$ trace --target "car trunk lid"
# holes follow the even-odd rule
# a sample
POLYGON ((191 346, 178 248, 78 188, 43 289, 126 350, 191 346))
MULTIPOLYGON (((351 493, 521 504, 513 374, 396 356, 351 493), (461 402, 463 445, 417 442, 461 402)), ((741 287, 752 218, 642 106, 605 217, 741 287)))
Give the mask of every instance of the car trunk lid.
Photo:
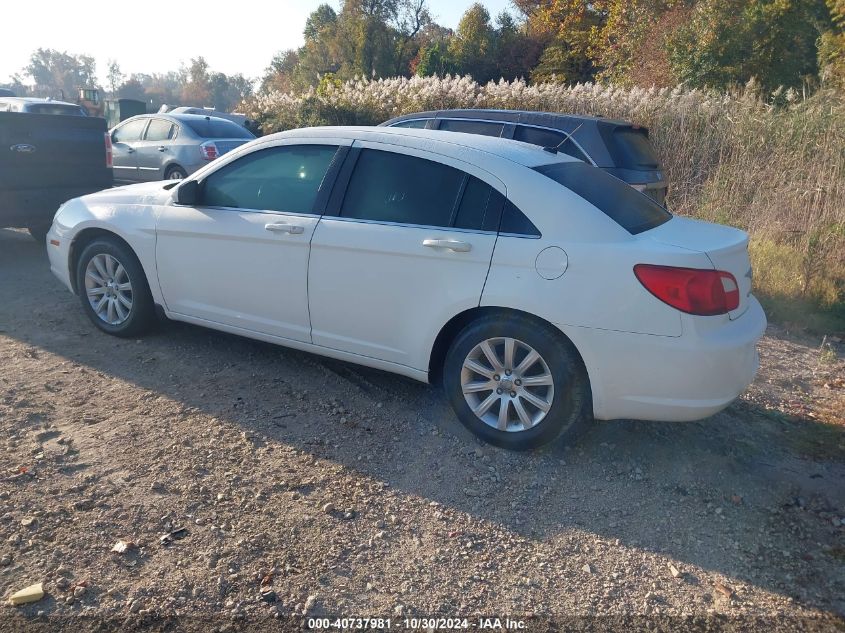
POLYGON ((714 269, 729 272, 735 277, 739 290, 739 306, 728 314, 731 320, 737 319, 748 309, 752 286, 752 270, 748 250, 748 235, 743 231, 727 226, 676 216, 669 221, 642 234, 643 238, 705 254, 713 265, 714 269))

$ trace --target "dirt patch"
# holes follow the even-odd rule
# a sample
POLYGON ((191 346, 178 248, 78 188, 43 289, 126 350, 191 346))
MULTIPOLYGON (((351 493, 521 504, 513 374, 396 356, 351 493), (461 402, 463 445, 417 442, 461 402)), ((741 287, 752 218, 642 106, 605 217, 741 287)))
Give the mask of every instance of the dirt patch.
POLYGON ((843 348, 835 341, 820 361, 819 340, 797 338, 773 327, 761 344, 763 368, 751 389, 725 412, 699 423, 597 422, 578 445, 516 455, 480 444, 459 425, 438 391, 406 379, 204 329, 168 322, 142 340, 119 340, 100 333, 85 319, 75 299, 50 274, 43 249, 15 230, 0 233, 0 595, 43 581, 48 597, 34 604, 6 609, 3 618, 12 627, 69 617, 131 622, 174 617, 199 629, 305 614, 391 617, 505 615, 699 617, 809 618, 819 630, 841 626, 845 605, 845 567, 842 559, 845 513, 845 435, 842 424, 843 348), (131 545, 122 554, 110 551, 119 539, 131 545), (162 544, 160 538, 180 528, 187 530, 162 544))

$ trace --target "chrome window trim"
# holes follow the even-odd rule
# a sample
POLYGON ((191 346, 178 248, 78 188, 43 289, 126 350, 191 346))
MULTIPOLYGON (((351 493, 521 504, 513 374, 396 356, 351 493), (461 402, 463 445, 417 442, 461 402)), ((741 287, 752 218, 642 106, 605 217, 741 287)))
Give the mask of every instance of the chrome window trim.
POLYGON ((455 232, 471 234, 488 235, 497 235, 497 231, 488 231, 453 227, 432 225, 425 225, 388 221, 336 216, 322 216, 322 219, 329 220, 334 220, 364 224, 371 224, 409 228, 455 232))
POLYGON ((172 206, 183 208, 191 208, 201 210, 236 212, 251 213, 260 213, 276 215, 294 215, 300 217, 315 218, 319 219, 323 216, 311 213, 302 213, 294 211, 281 211, 265 209, 257 209, 219 206, 197 205, 183 205, 174 201, 172 206))

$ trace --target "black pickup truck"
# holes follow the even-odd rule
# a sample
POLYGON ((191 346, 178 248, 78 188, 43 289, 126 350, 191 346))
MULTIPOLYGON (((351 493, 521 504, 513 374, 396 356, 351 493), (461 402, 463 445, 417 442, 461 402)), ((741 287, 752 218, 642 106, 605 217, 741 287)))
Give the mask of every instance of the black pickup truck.
POLYGON ((35 239, 43 241, 58 207, 69 199, 111 187, 113 183, 111 146, 105 119, 96 117, 8 112, 0 112, 0 228, 14 227, 27 228, 35 239))

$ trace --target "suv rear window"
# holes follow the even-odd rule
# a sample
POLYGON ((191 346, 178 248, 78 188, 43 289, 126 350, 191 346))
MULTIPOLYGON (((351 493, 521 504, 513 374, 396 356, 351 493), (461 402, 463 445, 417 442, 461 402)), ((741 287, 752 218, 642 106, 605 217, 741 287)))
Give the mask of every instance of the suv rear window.
POLYGON ((652 199, 620 180, 600 169, 580 162, 557 163, 536 167, 534 169, 569 189, 583 198, 632 234, 638 234, 661 225, 670 219, 672 215, 652 199))
POLYGON ((201 138, 214 138, 251 139, 255 137, 246 129, 230 121, 223 119, 208 118, 208 119, 187 120, 187 119, 181 121, 197 135, 201 138))
POLYGON ((629 127, 620 127, 615 129, 612 135, 613 149, 617 159, 617 167, 627 169, 655 169, 659 167, 659 161, 648 139, 647 132, 643 129, 636 129, 629 127))

